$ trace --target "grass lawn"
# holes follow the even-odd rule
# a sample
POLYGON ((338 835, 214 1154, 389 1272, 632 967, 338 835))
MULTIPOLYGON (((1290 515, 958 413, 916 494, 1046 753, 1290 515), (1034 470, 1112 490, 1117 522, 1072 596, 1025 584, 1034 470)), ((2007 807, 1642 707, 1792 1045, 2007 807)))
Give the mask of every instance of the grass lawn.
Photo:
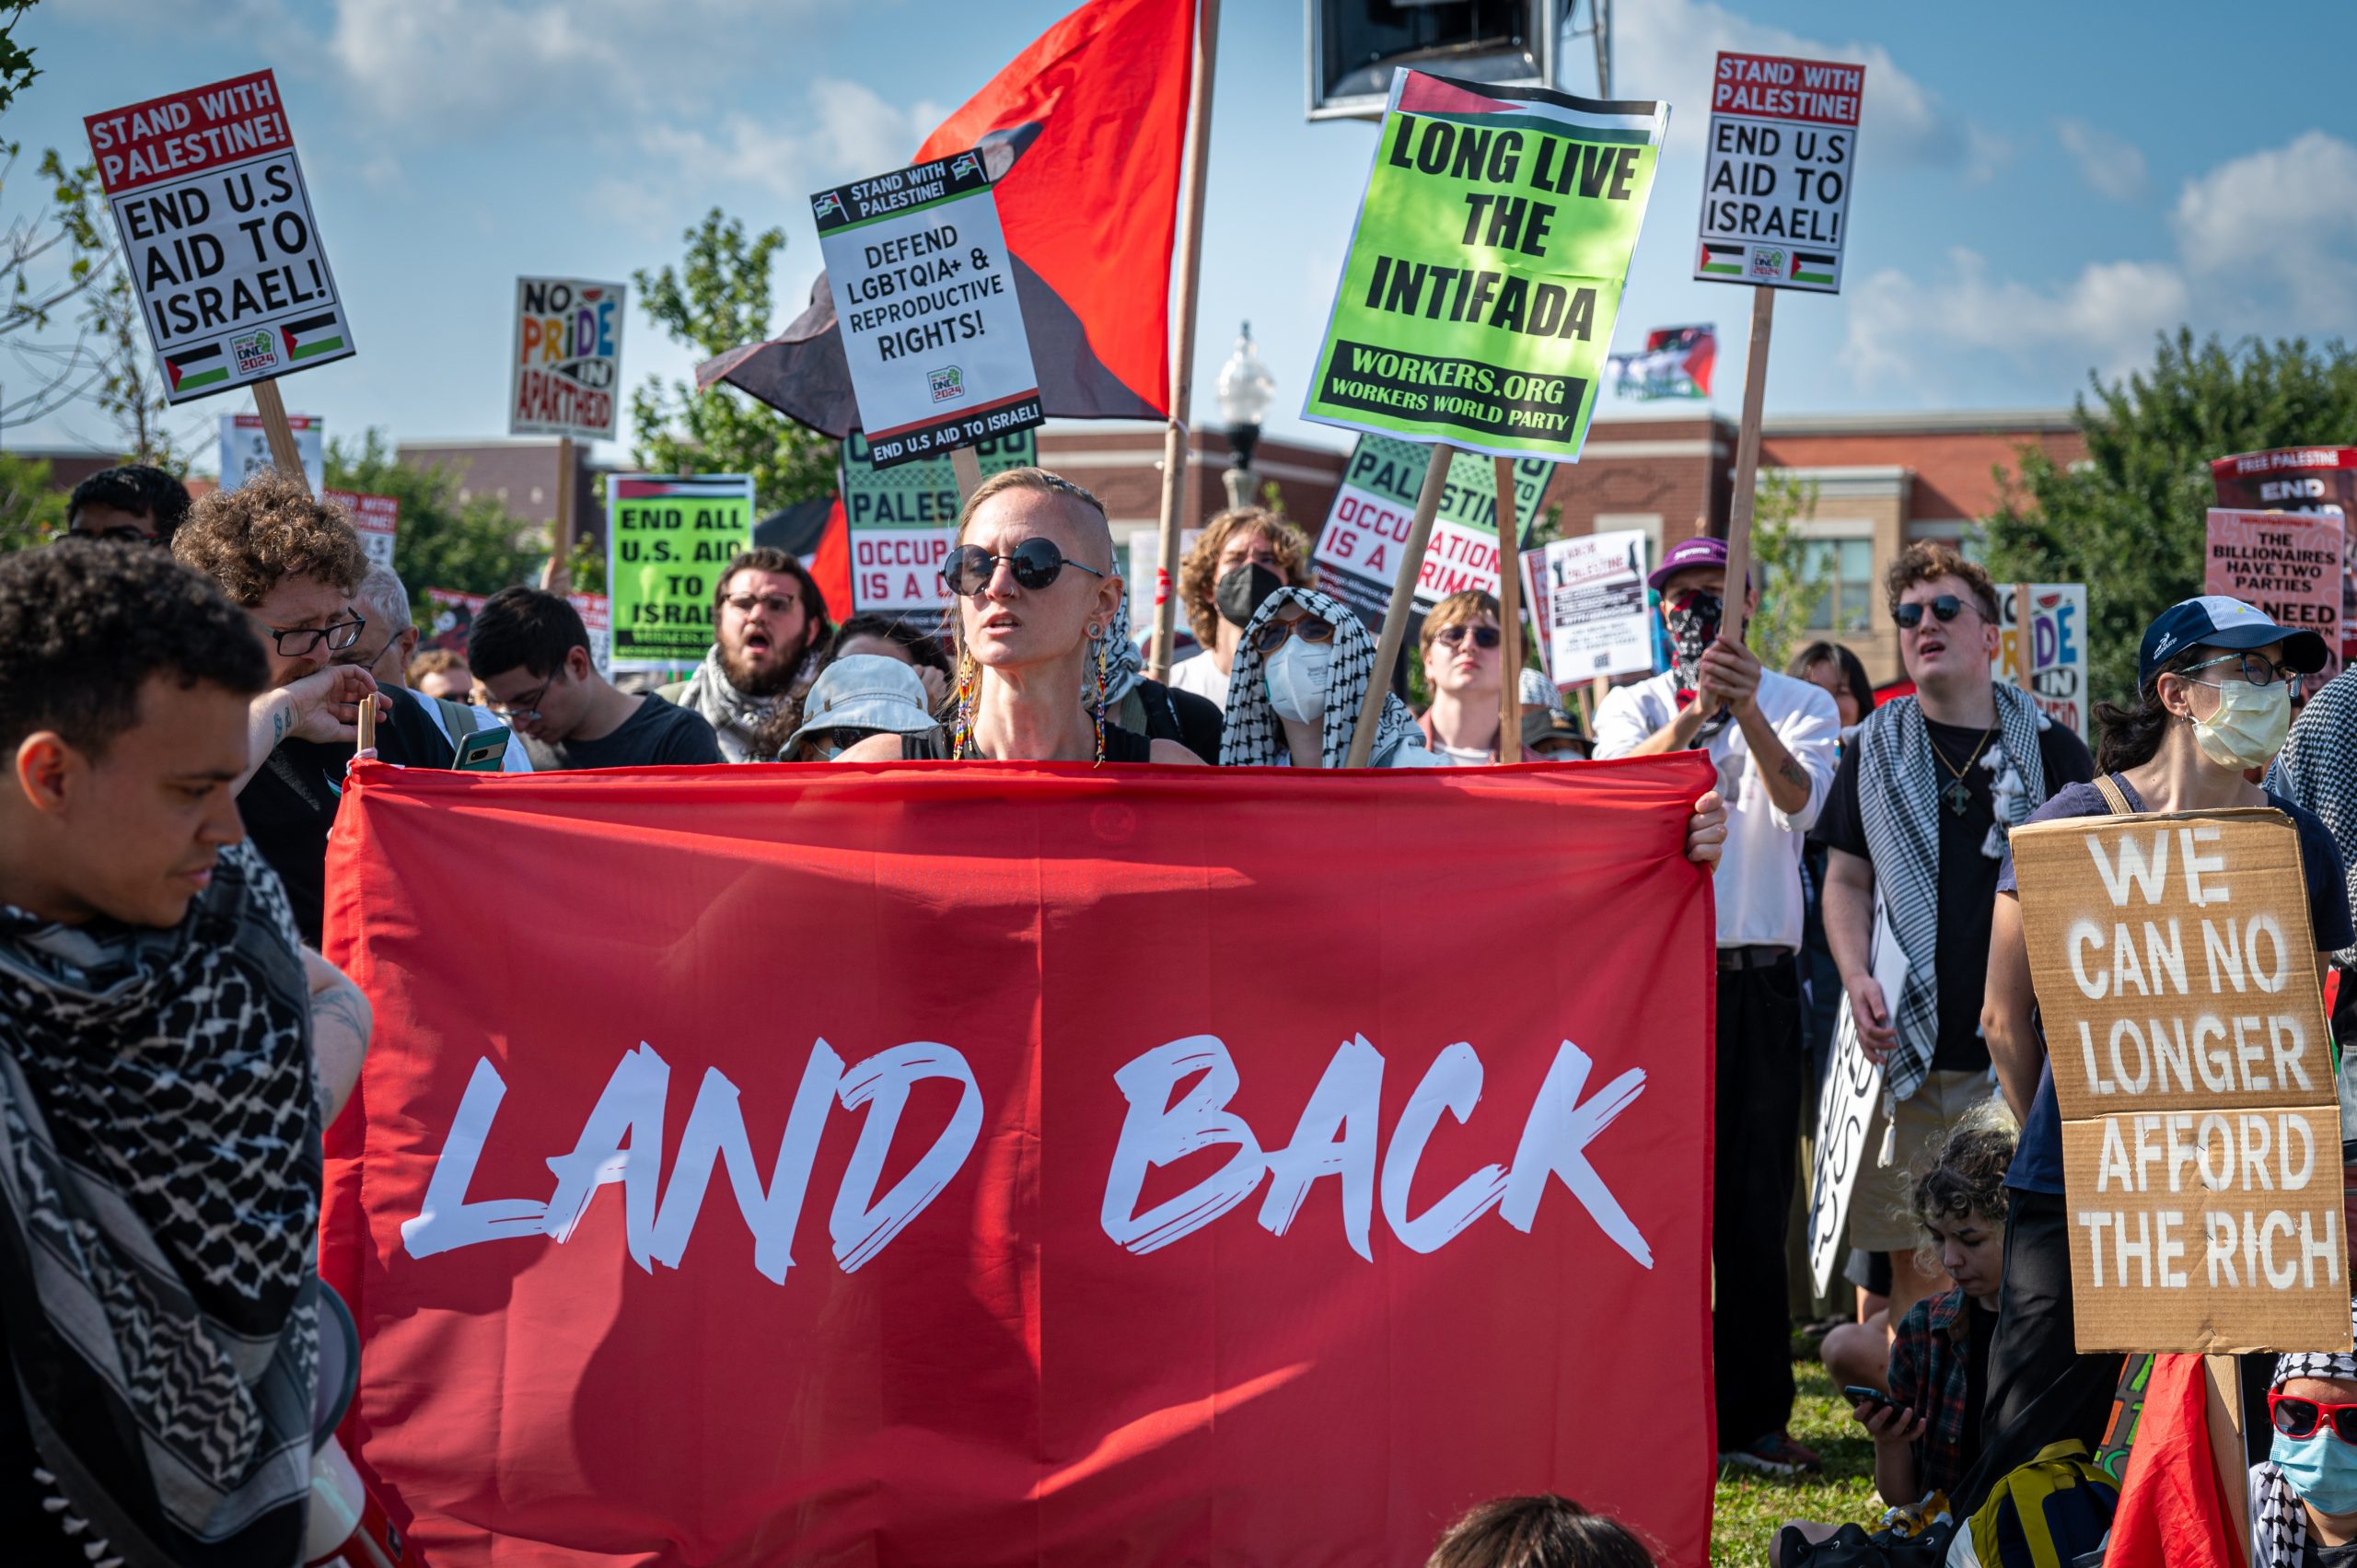
POLYGON ((1818 1360, 1812 1354, 1793 1365, 1799 1389, 1791 1429, 1794 1438, 1817 1451, 1824 1459, 1823 1474, 1792 1481, 1771 1479, 1748 1471, 1722 1472, 1716 1487, 1712 1549, 1713 1564, 1763 1564, 1773 1532, 1789 1519, 1805 1518, 1870 1525, 1883 1512, 1872 1483, 1872 1443, 1854 1421, 1818 1360))

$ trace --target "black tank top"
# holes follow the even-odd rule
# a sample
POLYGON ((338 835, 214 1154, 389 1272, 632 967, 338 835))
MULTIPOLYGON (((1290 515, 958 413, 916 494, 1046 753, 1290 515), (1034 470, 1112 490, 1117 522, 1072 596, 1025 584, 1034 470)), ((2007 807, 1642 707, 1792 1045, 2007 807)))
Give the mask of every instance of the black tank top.
MULTIPOLYGON (((1108 724, 1105 727, 1105 761, 1111 762, 1145 762, 1151 760, 1151 740, 1119 726, 1108 724)), ((952 749, 947 727, 937 726, 928 731, 902 735, 903 760, 950 761, 952 749)))

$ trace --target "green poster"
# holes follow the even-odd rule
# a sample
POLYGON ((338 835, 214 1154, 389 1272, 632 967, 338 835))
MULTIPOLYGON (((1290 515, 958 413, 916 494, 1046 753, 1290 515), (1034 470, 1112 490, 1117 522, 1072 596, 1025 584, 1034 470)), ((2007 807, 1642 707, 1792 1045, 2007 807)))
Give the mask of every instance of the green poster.
POLYGON ((1647 101, 1598 102, 1535 87, 1480 87, 1402 69, 1396 73, 1367 186, 1303 416, 1310 420, 1502 456, 1575 460, 1584 441, 1666 125, 1667 106, 1647 101))
MULTIPOLYGON (((853 561, 852 587, 853 611, 886 613, 935 629, 943 623, 949 602, 938 571, 953 540, 960 505, 950 458, 920 458, 883 469, 874 465, 863 433, 853 430, 841 445, 840 492, 844 502, 853 561)), ((1037 430, 1027 428, 1004 435, 982 437, 973 445, 983 478, 1012 468, 1038 466, 1037 430)))
POLYGON ((617 671, 672 669, 699 664, 714 638, 714 597, 720 575, 737 553, 750 547, 753 525, 753 482, 749 475, 682 477, 615 476, 610 480, 609 576, 612 633, 612 668, 617 671))

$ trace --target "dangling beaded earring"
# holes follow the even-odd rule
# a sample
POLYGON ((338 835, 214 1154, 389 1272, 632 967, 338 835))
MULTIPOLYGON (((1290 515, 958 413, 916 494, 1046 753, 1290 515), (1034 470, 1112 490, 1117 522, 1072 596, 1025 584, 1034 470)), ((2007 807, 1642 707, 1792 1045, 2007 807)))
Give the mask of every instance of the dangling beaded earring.
POLYGON ((961 650, 958 666, 953 732, 953 760, 963 760, 972 738, 974 714, 978 692, 978 666, 970 650, 961 650))
POLYGON ((1103 627, 1091 627, 1090 637, 1096 645, 1097 657, 1096 696, 1093 710, 1095 735, 1095 765, 1101 765, 1105 759, 1106 749, 1105 729, 1105 711, 1109 682, 1109 638, 1103 627))

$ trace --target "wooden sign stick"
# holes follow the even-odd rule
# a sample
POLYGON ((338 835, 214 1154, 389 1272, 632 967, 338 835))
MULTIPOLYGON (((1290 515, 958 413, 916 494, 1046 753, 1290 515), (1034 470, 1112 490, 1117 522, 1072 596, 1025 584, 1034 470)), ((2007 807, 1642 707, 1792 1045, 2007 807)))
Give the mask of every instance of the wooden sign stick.
POLYGON ((1186 423, 1190 416, 1202 218, 1219 16, 1219 0, 1199 0, 1198 27, 1190 107, 1185 180, 1176 239, 1176 271, 1178 276, 1176 334, 1163 464, 1157 579, 1148 675, 1156 681, 1167 681, 1175 653, 1176 584, 1179 575, 1184 504, 1190 464, 1186 423))
POLYGON ((309 483, 284 405, 274 379, 265 379, 253 384, 252 390, 258 412, 262 422, 273 465, 282 475, 291 478, 308 492, 309 483))
POLYGON ((972 447, 958 447, 952 449, 950 456, 956 488, 961 509, 982 482, 978 455, 972 447))
POLYGON ((1499 550, 1501 659, 1501 724, 1497 750, 1500 763, 1515 763, 1520 761, 1519 676, 1521 668, 1522 640, 1519 610, 1520 570, 1518 553, 1519 520, 1515 514, 1515 467, 1514 460, 1500 456, 1493 463, 1499 550))
POLYGON ((558 437, 552 564, 546 590, 563 595, 570 590, 570 563, 577 510, 575 447, 572 436, 558 437))
POLYGON ((1344 766, 1361 769, 1368 764, 1379 717, 1390 691, 1390 676, 1403 645, 1417 584, 1438 507, 1457 448, 1446 443, 1434 444, 1399 565, 1379 638, 1376 656, 1344 766))
MULTIPOLYGON (((1728 554, 1724 597, 1735 642, 1744 641, 1746 587, 1751 561, 1750 534, 1754 509, 1765 377, 1769 354, 1775 289, 1754 285, 1748 352, 1727 541, 1728 554)), ((1721 636, 1729 635, 1730 628, 1723 623, 1721 636)))
POLYGON ((2014 598, 2015 631, 2016 675, 2020 690, 2035 698, 2032 670, 2035 650, 2034 629, 2032 623, 2031 587, 2026 581, 2015 585, 2014 598))

